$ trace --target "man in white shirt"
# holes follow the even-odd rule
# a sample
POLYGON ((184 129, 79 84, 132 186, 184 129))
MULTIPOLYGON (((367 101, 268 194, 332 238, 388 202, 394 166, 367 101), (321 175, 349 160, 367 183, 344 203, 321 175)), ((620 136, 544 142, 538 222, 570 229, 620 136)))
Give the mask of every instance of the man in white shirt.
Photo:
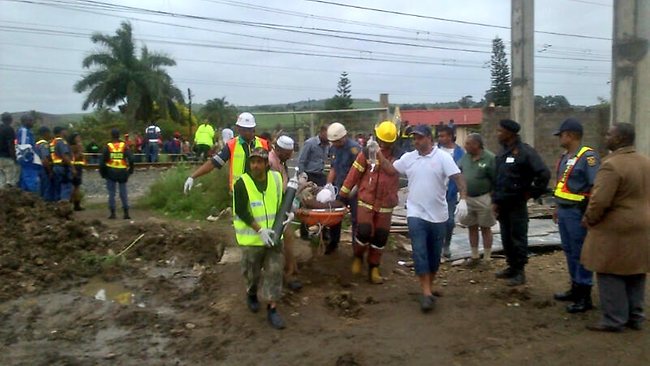
MULTIPOLYGON (((394 170, 407 176, 408 180, 409 193, 407 199, 407 219, 413 250, 413 256, 416 274, 419 278, 422 291, 422 297, 420 301, 421 310, 426 313, 433 309, 435 299, 432 293, 432 284, 439 267, 441 252, 446 233, 446 226, 449 216, 446 198, 447 185, 449 178, 455 182, 459 190, 461 198, 455 213, 458 220, 467 214, 466 197, 466 186, 465 181, 458 167, 450 155, 442 151, 433 144, 432 130, 427 125, 419 125, 413 129, 412 134, 416 150, 405 154, 391 165, 394 170)), ((390 166, 390 162, 379 152, 380 165, 390 166)))

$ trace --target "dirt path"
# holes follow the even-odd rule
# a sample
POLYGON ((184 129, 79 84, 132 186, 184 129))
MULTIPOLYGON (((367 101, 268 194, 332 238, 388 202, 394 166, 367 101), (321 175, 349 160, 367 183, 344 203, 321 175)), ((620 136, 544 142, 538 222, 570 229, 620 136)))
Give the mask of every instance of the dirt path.
MULTIPOLYGON (((552 301, 552 292, 565 288, 566 282, 563 255, 558 253, 535 256, 528 267, 529 286, 512 290, 494 279, 493 272, 504 265, 503 260, 473 268, 444 265, 438 283, 442 295, 434 312, 425 316, 418 311, 418 286, 408 268, 396 264, 409 256, 393 251, 386 252, 382 269, 386 280, 385 285, 370 285, 363 279, 349 276, 350 246, 344 245, 338 254, 330 257, 316 257, 302 265, 301 279, 307 284, 301 292, 287 292, 280 309, 288 328, 282 331, 272 330, 267 324, 263 313, 251 315, 245 307, 242 281, 237 263, 218 264, 214 250, 205 250, 218 244, 233 246, 228 225, 166 220, 143 210, 133 210, 134 223, 124 220, 109 221, 99 235, 114 235, 122 241, 114 249, 120 250, 142 230, 146 237, 156 237, 164 232, 185 244, 177 250, 165 240, 141 242, 128 253, 126 262, 109 268, 89 278, 81 276, 58 280, 0 303, 0 364, 5 365, 411 365, 650 365, 650 329, 641 332, 629 331, 616 335, 591 333, 583 327, 598 318, 598 312, 570 316, 563 311, 563 305, 552 301), (192 241, 187 239, 198 232, 207 233, 208 240, 192 241), (94 299, 101 289, 105 290, 106 301, 94 299)), ((79 215, 86 220, 104 219, 105 210, 88 210, 79 215)))

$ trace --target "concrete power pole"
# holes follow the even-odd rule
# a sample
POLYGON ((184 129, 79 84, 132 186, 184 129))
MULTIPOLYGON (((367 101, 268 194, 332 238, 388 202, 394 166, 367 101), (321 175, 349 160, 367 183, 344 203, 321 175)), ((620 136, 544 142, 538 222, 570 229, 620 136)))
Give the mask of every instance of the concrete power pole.
POLYGON ((638 151, 650 156, 650 58, 648 58, 648 51, 650 36, 650 1, 646 0, 614 0, 612 60, 612 85, 611 122, 628 122, 635 125, 636 139, 636 144, 638 151))
POLYGON ((534 103, 534 0, 511 0, 511 7, 511 107, 511 118, 521 124, 522 128, 521 134, 524 141, 534 147, 535 137, 534 122, 535 118, 534 103))

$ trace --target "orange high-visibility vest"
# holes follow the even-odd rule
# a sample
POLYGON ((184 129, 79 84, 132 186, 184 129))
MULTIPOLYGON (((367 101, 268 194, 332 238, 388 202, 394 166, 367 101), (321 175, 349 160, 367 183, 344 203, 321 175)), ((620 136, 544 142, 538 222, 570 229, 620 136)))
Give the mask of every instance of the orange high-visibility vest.
POLYGON ((63 164, 63 160, 61 156, 59 156, 56 152, 56 145, 58 141, 62 141, 63 143, 67 145, 67 143, 63 138, 59 137, 55 137, 50 143, 50 153, 52 164, 56 165, 60 165, 63 164))
POLYGON ((125 158, 124 153, 126 149, 126 144, 123 142, 119 142, 115 143, 111 142, 107 144, 109 152, 109 159, 106 164, 107 167, 117 169, 127 169, 127 163, 125 158))
MULTIPOLYGON (((246 153, 239 141, 239 136, 228 141, 227 145, 230 151, 229 166, 229 183, 230 191, 233 192, 234 183, 244 174, 246 165, 246 153)), ((268 151, 270 149, 267 141, 256 136, 254 148, 261 147, 268 151)))
MULTIPOLYGON (((566 183, 575 166, 581 157, 587 152, 594 150, 590 148, 585 146, 580 149, 573 159, 573 164, 569 165, 568 162, 565 170, 561 177, 558 181, 555 189, 554 194, 556 197, 575 202, 580 202, 584 200, 590 196, 590 194, 586 192, 584 193, 574 193, 570 191, 566 183)), ((559 169, 559 162, 558 164, 558 171, 559 169)), ((568 159, 568 161, 572 159, 568 159)), ((558 173, 559 176, 559 170, 558 173)))

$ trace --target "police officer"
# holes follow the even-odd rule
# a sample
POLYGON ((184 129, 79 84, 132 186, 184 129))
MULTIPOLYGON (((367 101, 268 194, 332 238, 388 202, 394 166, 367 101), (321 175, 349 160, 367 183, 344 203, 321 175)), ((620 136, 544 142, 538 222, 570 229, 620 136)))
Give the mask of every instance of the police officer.
POLYGON ((112 141, 105 146, 100 164, 100 173, 102 178, 106 179, 106 185, 108 192, 108 201, 110 212, 109 219, 116 219, 116 213, 115 215, 116 205, 115 200, 116 188, 119 184, 119 192, 124 214, 123 219, 130 219, 129 212, 127 185, 128 178, 134 171, 133 156, 126 143, 119 139, 120 133, 116 128, 111 131, 112 141))
POLYGON ((159 143, 161 140, 161 129, 157 125, 154 120, 145 130, 146 154, 147 162, 158 162, 159 147, 159 143))
POLYGON ((72 159, 71 150, 67 140, 67 128, 60 126, 56 126, 53 130, 55 137, 50 144, 51 159, 53 175, 52 191, 54 201, 70 201, 72 192, 72 174, 71 167, 72 159))
POLYGON ((21 126, 18 130, 16 137, 16 142, 15 146, 16 152, 16 159, 20 166, 19 184, 19 188, 27 192, 40 193, 39 180, 39 173, 42 168, 40 160, 35 154, 35 139, 31 129, 33 127, 34 121, 30 115, 21 115, 21 126))
POLYGON ((241 262, 243 274, 247 283, 247 303, 249 310, 255 313, 259 311, 259 301, 257 295, 259 283, 262 279, 262 295, 269 303, 267 307, 267 320, 274 329, 281 329, 286 326, 276 309, 276 304, 280 299, 282 294, 283 264, 284 260, 282 250, 275 245, 273 227, 276 215, 282 202, 283 191, 281 174, 270 169, 267 151, 260 147, 251 151, 248 160, 249 169, 235 182, 233 196, 233 220, 237 243, 241 247, 242 257, 241 262))
MULTIPOLYGON (((327 183, 335 186, 340 191, 347 176, 361 149, 360 145, 353 139, 348 136, 347 131, 341 123, 335 122, 328 126, 327 137, 331 144, 330 152, 331 160, 331 168, 327 178, 327 183)), ((330 227, 330 240, 325 250, 325 254, 331 254, 336 250, 340 241, 341 227, 341 223, 330 227)), ((352 226, 352 238, 353 244, 356 244, 356 223, 357 199, 356 194, 346 199, 349 203, 350 207, 352 226)))
POLYGON ((561 301, 574 301, 567 308, 567 312, 572 313, 584 312, 592 308, 591 296, 592 280, 592 273, 584 268, 580 262, 580 257, 584 240, 588 230, 580 224, 588 202, 590 192, 600 165, 599 155, 591 148, 582 144, 583 128, 579 121, 573 118, 569 118, 562 122, 558 130, 553 134, 559 137, 560 144, 566 151, 561 157, 557 166, 557 181, 554 191, 555 200, 557 205, 553 218, 558 223, 563 249, 565 253, 571 282, 571 289, 563 293, 554 294, 554 299, 561 301))
POLYGON ((525 276, 524 267, 528 260, 528 222, 527 201, 531 198, 536 199, 546 192, 550 176, 550 172, 536 151, 529 145, 521 141, 519 134, 520 126, 517 122, 510 120, 501 120, 497 129, 497 138, 503 148, 496 158, 496 182, 493 194, 493 208, 495 215, 499 221, 503 248, 506 255, 508 267, 496 274, 496 278, 508 279, 508 286, 517 286, 525 283, 525 276))
POLYGON ((51 131, 47 126, 42 126, 39 130, 40 139, 36 143, 36 152, 40 157, 42 164, 42 168, 39 173, 40 189, 40 193, 43 200, 48 201, 53 201, 52 188, 52 170, 50 150, 50 141, 52 138, 51 131))

